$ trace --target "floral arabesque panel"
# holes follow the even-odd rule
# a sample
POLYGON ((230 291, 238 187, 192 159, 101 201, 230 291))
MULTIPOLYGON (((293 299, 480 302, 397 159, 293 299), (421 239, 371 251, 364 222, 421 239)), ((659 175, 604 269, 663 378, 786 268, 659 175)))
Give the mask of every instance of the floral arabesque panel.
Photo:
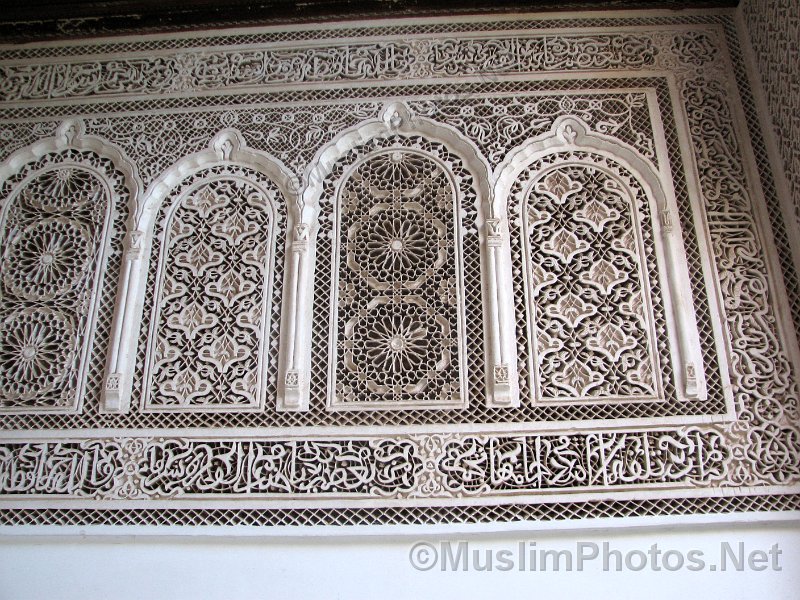
POLYGON ((527 285, 532 307, 527 319, 533 330, 536 379, 542 399, 631 398, 658 398, 660 393, 658 361, 656 357, 652 302, 660 300, 651 294, 645 268, 643 238, 651 230, 641 194, 631 195, 619 180, 591 165, 570 165, 568 157, 560 156, 552 170, 541 169, 521 208, 524 214, 527 285))
POLYGON ((764 153, 730 13, 675 16, 450 20, 321 27, 304 31, 248 30, 134 40, 99 40, 0 50, 0 140, 0 250, 0 514, 3 523, 406 523, 475 521, 489 506, 495 519, 564 518, 624 515, 738 510, 745 505, 772 511, 796 507, 800 491, 796 325, 800 317, 795 268, 781 206, 764 153))
POLYGON ((214 172, 200 172, 185 184, 175 206, 168 206, 159 228, 163 237, 153 312, 143 408, 152 410, 179 407, 186 409, 259 409, 264 405, 264 347, 269 331, 269 304, 273 275, 272 260, 275 236, 273 207, 269 196, 275 197, 279 192, 260 188, 257 172, 232 173, 218 169, 214 172))

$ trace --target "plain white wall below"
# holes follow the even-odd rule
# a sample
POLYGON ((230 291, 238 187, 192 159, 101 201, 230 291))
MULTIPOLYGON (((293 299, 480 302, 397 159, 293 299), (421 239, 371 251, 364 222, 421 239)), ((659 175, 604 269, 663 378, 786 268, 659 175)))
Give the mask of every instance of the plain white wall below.
POLYGON ((701 598, 800 599, 800 520, 778 523, 697 525, 692 523, 653 527, 434 536, 264 537, 178 536, 3 536, 0 540, 0 598, 19 600, 103 599, 128 600, 166 599, 371 598, 500 598, 507 600, 518 598, 667 599, 701 598), (409 562, 410 549, 419 541, 431 543, 437 552, 443 551, 441 541, 469 541, 468 552, 478 550, 481 564, 488 550, 495 560, 492 572, 442 572, 439 561, 430 571, 417 571, 409 562), (563 550, 573 552, 573 571, 553 571, 551 557, 547 570, 519 570, 519 543, 528 551, 563 550), (641 555, 657 543, 659 572, 648 566, 642 569, 604 572, 601 558, 604 541, 637 569, 641 555), (685 567, 672 572, 663 568, 664 553, 670 551, 670 567, 693 551, 703 552, 702 559, 719 567, 693 572, 685 567), (746 558, 752 554, 756 568, 736 571, 729 558, 727 572, 721 572, 720 554, 728 549, 738 555, 740 542, 746 558), (600 555, 577 571, 577 546, 580 542, 587 557, 596 543, 600 555), (779 571, 773 568, 769 554, 764 559, 758 552, 768 553, 777 543, 779 571), (508 568, 509 560, 514 561, 514 571, 501 571, 499 567, 508 568))

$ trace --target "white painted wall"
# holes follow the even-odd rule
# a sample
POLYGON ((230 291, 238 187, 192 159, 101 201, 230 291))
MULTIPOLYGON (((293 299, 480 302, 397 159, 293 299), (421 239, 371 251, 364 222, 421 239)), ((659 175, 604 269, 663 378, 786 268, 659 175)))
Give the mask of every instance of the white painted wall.
POLYGON ((236 536, 74 536, 6 535, 0 538, 0 599, 106 599, 125 600, 168 599, 369 598, 523 598, 662 599, 679 600, 691 598, 764 599, 774 600, 800 598, 800 519, 781 522, 703 525, 691 520, 687 523, 623 529, 455 534, 421 537, 417 535, 280 537, 236 536), (622 552, 646 551, 655 543, 661 550, 702 551, 709 563, 718 562, 721 544, 727 542, 738 553, 738 542, 744 543, 745 554, 779 545, 778 571, 768 566, 764 571, 675 571, 603 572, 601 560, 585 563, 583 571, 442 572, 438 567, 424 573, 409 566, 409 550, 419 539, 435 543, 447 540, 469 540, 470 549, 515 551, 519 542, 535 542, 538 550, 575 550, 577 542, 603 544, 622 552))

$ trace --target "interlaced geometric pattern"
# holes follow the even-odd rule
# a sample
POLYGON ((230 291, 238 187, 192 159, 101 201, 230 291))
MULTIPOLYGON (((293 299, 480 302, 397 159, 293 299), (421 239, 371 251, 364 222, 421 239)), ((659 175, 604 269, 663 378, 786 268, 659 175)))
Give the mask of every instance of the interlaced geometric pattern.
POLYGON ((2 253, 0 293, 0 409, 53 410, 74 410, 80 402, 80 390, 86 367, 85 352, 92 339, 95 304, 92 297, 95 286, 102 274, 105 226, 110 206, 110 189, 95 171, 103 166, 103 159, 90 153, 67 152, 61 155, 51 155, 26 170, 27 179, 12 187, 7 184, 4 190, 4 201, 7 207, 2 229, 2 253))
POLYGON ((790 306, 798 320, 800 301, 789 241, 796 233, 784 218, 730 16, 686 15, 395 23, 282 31, 261 30, 14 48, 0 51, 0 423, 8 432, 0 445, 0 508, 2 523, 119 524, 357 524, 469 522, 796 509, 800 479, 800 407, 790 306), (494 404, 497 347, 516 350, 511 404, 494 404), (696 365, 687 364, 677 321, 688 313, 696 322, 690 343, 703 365, 705 394, 689 396, 696 365), (129 362, 121 374, 130 384, 130 406, 114 413, 105 400, 115 380, 107 370, 118 350, 129 362), (564 119, 582 123, 592 146, 547 147, 564 119), (239 150, 297 179, 290 208, 285 184, 235 160, 239 150), (222 133, 240 142, 230 159, 197 166, 222 133), (299 411, 281 405, 284 385, 306 377, 308 395, 299 411), (130 347, 114 347, 124 310, 140 313, 130 347), (309 312, 294 315, 310 332, 308 342, 293 333, 292 298, 301 298, 309 312), (284 364, 289 346, 302 354, 308 371, 288 373, 284 364), (64 119, 80 123, 80 145, 62 137, 64 119), (501 187, 497 175, 518 159, 525 165, 501 187), (403 105, 401 126, 385 110, 403 105), (157 191, 164 199, 158 207, 144 204, 157 191))
POLYGON ((149 388, 144 407, 209 408, 216 406, 255 408, 263 404, 263 385, 259 359, 268 327, 269 311, 264 305, 269 293, 273 235, 270 202, 262 190, 243 179, 218 177, 191 187, 170 210, 163 228, 167 238, 162 248, 161 265, 153 319, 155 328, 150 340, 149 388))
POLYGON ((330 361, 337 366, 334 406, 362 403, 402 405, 411 402, 420 406, 457 405, 466 400, 459 380, 463 310, 459 291, 461 273, 458 222, 460 208, 450 174, 442 164, 429 155, 396 147, 368 157, 349 174, 338 194, 339 233, 338 288, 336 321, 338 332, 337 349, 341 360, 334 354, 330 361))

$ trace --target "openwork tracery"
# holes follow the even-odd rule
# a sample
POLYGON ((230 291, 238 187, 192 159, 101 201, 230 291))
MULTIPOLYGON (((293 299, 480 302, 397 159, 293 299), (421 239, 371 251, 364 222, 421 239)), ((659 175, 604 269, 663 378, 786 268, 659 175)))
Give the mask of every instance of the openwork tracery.
MULTIPOLYGON (((224 131, 214 138, 209 149, 189 157, 166 172, 151 190, 140 213, 135 246, 128 252, 133 265, 124 300, 117 315, 121 335, 113 341, 116 347, 125 348, 141 317, 142 296, 149 302, 143 325, 148 332, 144 354, 144 370, 139 382, 142 410, 258 410, 264 407, 269 371, 277 369, 277 360, 268 360, 272 348, 277 348, 277 333, 272 326, 280 299, 283 250, 281 234, 287 223, 285 197, 293 188, 279 163, 270 157, 249 151, 235 132, 224 131)), ((124 385, 107 386, 106 411, 129 411, 133 380, 133 355, 128 354, 117 364, 124 385)))
POLYGON ((220 168, 201 171, 185 184, 159 226, 164 238, 160 245, 158 283, 153 295, 154 311, 151 320, 149 367, 147 371, 145 408, 259 408, 264 402, 263 369, 261 365, 268 337, 275 234, 275 188, 270 182, 258 181, 257 173, 220 168))
POLYGON ((525 314, 531 387, 534 402, 578 402, 664 399, 677 386, 680 397, 706 397, 702 359, 694 315, 684 308, 691 305, 686 290, 678 284, 688 277, 681 267, 682 250, 673 223, 674 207, 648 165, 620 146, 593 135, 582 121, 569 116, 558 123, 551 134, 512 153, 499 176, 498 193, 509 191, 509 212, 515 216, 512 232, 518 249, 516 269, 523 274, 525 314), (619 163, 627 158, 650 176, 649 189, 659 197, 648 196, 640 180, 619 163), (674 365, 669 340, 681 351, 674 365))
POLYGON ((602 34, 595 20, 489 20, 370 25, 341 29, 236 32, 157 39, 13 48, 0 52, 8 82, 0 95, 3 195, 1 389, 18 399, 3 405, 0 483, 3 522, 364 523, 550 518, 797 506, 800 477, 796 341, 789 306, 800 306, 788 232, 758 136, 758 115, 743 79, 730 18, 689 15, 606 19, 602 34), (107 221, 72 218, 106 202, 107 221), (25 386, 51 390, 20 402, 25 386), (736 122, 747 119, 755 153, 736 122), (147 184, 138 187, 123 148, 147 184), (71 120, 74 110, 93 114, 83 124, 71 120), (34 497, 43 510, 22 508, 34 497))
MULTIPOLYGON (((515 403, 514 364, 511 335, 502 336, 503 329, 510 329, 508 298, 495 292, 483 297, 483 288, 496 289, 504 268, 490 247, 504 227, 492 216, 488 168, 476 148, 452 128, 415 116, 403 103, 390 103, 374 118, 344 132, 318 152, 306 175, 309 184, 302 195, 312 229, 312 254, 317 261, 314 281, 303 257, 296 261, 302 289, 315 295, 313 303, 301 305, 299 293, 295 315, 314 315, 315 333, 300 320, 291 330, 294 341, 309 340, 308 378, 328 393, 323 402, 332 409, 411 409, 466 407, 468 381, 481 377, 480 403, 507 405, 515 403), (487 352, 467 353, 465 339, 485 339, 487 352)), ((278 410, 310 410, 310 387, 294 399, 288 379, 303 380, 303 373, 286 372, 286 393, 279 399, 278 410)))
POLYGON ((57 136, 34 150, 22 151, 17 154, 28 162, 3 182, 0 218, 0 356, 0 412, 73 411, 80 409, 92 347, 99 293, 103 286, 110 243, 109 228, 116 201, 127 201, 129 180, 115 166, 122 161, 118 153, 99 140, 84 138, 81 123, 67 122, 60 129, 57 136))
MULTIPOLYGON (((616 176, 592 161, 590 156, 571 156, 561 154, 553 157, 550 169, 539 163, 529 168, 538 175, 518 208, 522 214, 523 245, 528 263, 527 288, 536 385, 542 400, 630 399, 660 397, 660 369, 657 355, 653 303, 660 303, 660 294, 649 282, 647 254, 655 272, 655 255, 647 200, 640 188, 634 192, 616 176)), ((664 310, 658 306, 662 324, 664 310)))
POLYGON ((336 365, 333 406, 347 407, 356 404, 432 407, 461 405, 467 400, 460 378, 465 357, 463 352, 464 318, 461 249, 460 196, 453 183, 451 170, 431 154, 432 147, 419 140, 410 148, 398 145, 371 153, 350 169, 336 193, 338 244, 332 277, 346 293, 338 295, 334 307, 337 352, 331 354, 331 364, 336 365))

